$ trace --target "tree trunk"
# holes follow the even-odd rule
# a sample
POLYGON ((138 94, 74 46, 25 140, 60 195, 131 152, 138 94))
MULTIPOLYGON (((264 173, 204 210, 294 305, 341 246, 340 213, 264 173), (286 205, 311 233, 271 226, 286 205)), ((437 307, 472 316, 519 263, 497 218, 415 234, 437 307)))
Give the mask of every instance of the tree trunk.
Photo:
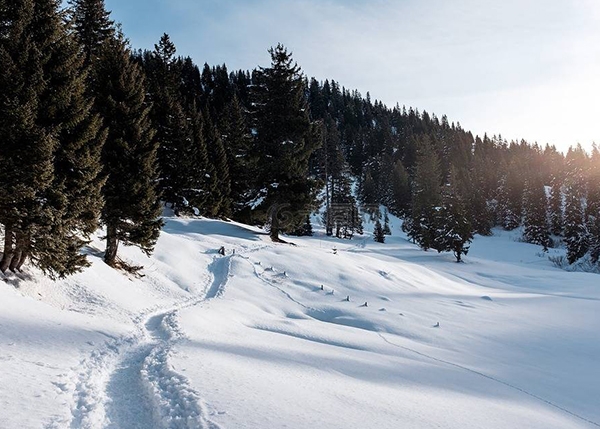
POLYGON ((21 231, 17 231, 15 234, 16 241, 14 254, 10 262, 9 267, 10 271, 15 272, 20 261, 22 257, 24 248, 24 235, 21 231))
POLYGON ((17 261, 17 257, 13 258, 10 269, 13 271, 17 271, 21 272, 21 269, 24 264, 29 256, 30 255, 31 243, 29 236, 22 234, 17 234, 17 248, 20 252, 20 256, 17 261))
POLYGON ((107 242, 104 260, 107 265, 114 267, 116 262, 116 258, 118 249, 118 245, 119 243, 117 237, 117 232, 116 227, 112 226, 107 226, 107 236, 106 238, 107 242))
POLYGON ((280 242, 279 233, 279 228, 278 211, 278 207, 279 206, 275 205, 271 208, 270 223, 270 237, 272 241, 276 242, 280 242))
POLYGON ((0 270, 3 274, 8 269, 15 254, 13 246, 14 244, 14 235, 13 230, 11 225, 5 225, 5 234, 3 254, 2 260, 0 262, 0 270))
POLYGON ((454 250, 454 255, 456 259, 457 264, 458 263, 462 262, 461 255, 462 252, 459 250, 454 250))

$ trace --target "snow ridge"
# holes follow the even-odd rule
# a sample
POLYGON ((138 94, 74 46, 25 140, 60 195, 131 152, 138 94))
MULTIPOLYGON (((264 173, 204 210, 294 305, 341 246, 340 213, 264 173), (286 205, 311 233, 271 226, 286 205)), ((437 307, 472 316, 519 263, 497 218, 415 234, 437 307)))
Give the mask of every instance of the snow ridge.
POLYGON ((600 424, 588 419, 565 408, 526 390, 481 372, 462 365, 458 364, 426 354, 405 346, 400 345, 390 341, 381 333, 377 333, 385 342, 393 346, 413 353, 431 360, 458 368, 501 384, 515 390, 534 398, 546 404, 570 415, 580 420, 584 421, 597 427, 600 427, 600 424))
MULTIPOLYGON (((600 424, 576 413, 524 389, 468 367, 458 364, 423 353, 411 348, 397 344, 387 339, 380 331, 376 334, 384 341, 390 345, 410 352, 437 362, 455 367, 501 384, 507 387, 518 391, 572 416, 580 420, 600 428, 600 424)), ((295 299, 287 292, 275 283, 264 276, 264 272, 260 273, 257 268, 248 258, 244 258, 253 266, 255 276, 266 284, 276 289, 283 294, 290 300, 307 310, 319 311, 295 299)), ((269 271, 275 271, 275 268, 270 268, 269 271)))

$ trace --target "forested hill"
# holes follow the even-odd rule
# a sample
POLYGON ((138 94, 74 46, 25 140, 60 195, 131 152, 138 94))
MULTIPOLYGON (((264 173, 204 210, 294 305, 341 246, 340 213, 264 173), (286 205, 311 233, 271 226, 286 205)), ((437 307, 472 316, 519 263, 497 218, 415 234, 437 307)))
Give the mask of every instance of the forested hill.
POLYGON ((280 233, 305 235, 311 232, 309 213, 324 204, 327 232, 345 238, 361 232, 359 209, 378 217, 380 203, 404 220, 403 228, 421 247, 453 252, 460 261, 474 233, 487 235, 496 224, 510 230, 523 225, 523 239, 546 248, 565 241, 569 264, 586 257, 596 266, 600 252, 600 154, 595 146, 590 154, 577 145, 564 155, 552 147, 486 136, 478 137, 441 117, 411 108, 386 106, 332 80, 308 79, 285 46, 278 45, 270 49, 272 64, 249 71, 230 72, 225 65, 200 67, 190 58, 178 57, 175 45, 165 33, 150 52, 133 50, 106 10, 103 0, 71 0, 67 13, 61 12, 58 0, 0 0, 0 93, 5 94, 0 103, 0 222, 6 234, 0 270, 19 270, 28 259, 52 276, 65 276, 87 265, 80 251, 90 233, 102 224, 106 229, 106 263, 119 267, 118 244, 137 245, 148 253, 152 252, 161 227, 161 201, 174 207, 177 213, 238 220, 268 226, 273 241, 280 241, 280 233))

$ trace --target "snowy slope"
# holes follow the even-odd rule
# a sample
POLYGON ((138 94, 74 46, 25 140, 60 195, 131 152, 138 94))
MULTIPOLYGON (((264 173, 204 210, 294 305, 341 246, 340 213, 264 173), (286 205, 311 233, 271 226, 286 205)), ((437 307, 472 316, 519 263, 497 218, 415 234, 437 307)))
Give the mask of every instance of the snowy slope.
POLYGON ((89 255, 94 265, 83 273, 55 284, 35 274, 30 278, 9 277, 0 290, 0 428, 426 428, 431 427, 460 428, 584 428, 600 426, 600 341, 600 291, 597 274, 567 273, 553 267, 535 246, 515 242, 512 234, 496 231, 495 237, 477 237, 464 264, 454 264, 452 255, 423 252, 405 240, 393 218, 394 235, 384 244, 375 243, 366 235, 347 242, 320 236, 292 240, 297 246, 273 244, 258 229, 218 221, 169 218, 154 255, 147 259, 134 249, 124 249, 127 261, 145 266, 143 278, 133 278, 107 268, 101 261, 101 242, 95 241, 89 255), (224 244, 226 257, 216 252, 224 244))

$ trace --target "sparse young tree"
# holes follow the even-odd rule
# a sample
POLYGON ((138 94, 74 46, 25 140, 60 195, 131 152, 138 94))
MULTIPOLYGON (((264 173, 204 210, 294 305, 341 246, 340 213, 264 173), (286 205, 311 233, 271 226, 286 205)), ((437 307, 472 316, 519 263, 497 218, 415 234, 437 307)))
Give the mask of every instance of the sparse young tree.
POLYGON ((383 229, 384 235, 392 235, 389 223, 389 217, 387 209, 384 212, 384 224, 383 229))
POLYGON ((385 236, 381 223, 379 219, 377 219, 375 223, 373 235, 374 241, 380 243, 384 243, 385 241, 385 236))

